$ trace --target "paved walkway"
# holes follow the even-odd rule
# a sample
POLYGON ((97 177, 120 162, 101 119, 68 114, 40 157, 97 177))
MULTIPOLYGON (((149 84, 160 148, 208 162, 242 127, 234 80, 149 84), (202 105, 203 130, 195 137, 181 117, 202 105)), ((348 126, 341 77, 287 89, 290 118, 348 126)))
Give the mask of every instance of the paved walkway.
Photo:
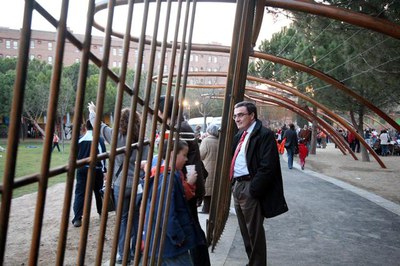
MULTIPOLYGON (((303 171, 299 170, 299 166, 295 164, 296 169, 288 170, 283 156, 281 162, 284 179, 285 196, 289 207, 289 212, 278 217, 266 220, 264 226, 266 231, 268 252, 268 265, 400 265, 400 206, 378 196, 329 177, 307 170, 303 171)), ((246 265, 247 261, 242 240, 233 209, 224 232, 214 252, 210 254, 213 265, 241 266, 246 265)), ((200 214, 200 219, 204 225, 207 215, 200 214)))

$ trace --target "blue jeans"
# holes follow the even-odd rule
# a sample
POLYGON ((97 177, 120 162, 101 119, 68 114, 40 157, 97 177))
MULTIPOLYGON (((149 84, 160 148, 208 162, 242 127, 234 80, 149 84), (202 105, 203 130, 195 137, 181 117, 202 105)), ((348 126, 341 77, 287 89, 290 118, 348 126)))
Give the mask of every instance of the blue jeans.
POLYGON ((286 150, 287 150, 288 162, 288 168, 291 169, 292 169, 293 165, 294 149, 294 147, 287 147, 286 150))
MULTIPOLYGON (((120 227, 119 233, 118 248, 118 254, 117 258, 123 258, 124 245, 127 228, 129 210, 130 206, 130 201, 131 193, 124 193, 121 222, 120 227)), ((130 239, 131 237, 130 246, 130 252, 128 261, 134 258, 138 227, 139 219, 139 210, 141 198, 141 194, 137 195, 135 211, 133 219, 133 226, 131 230, 130 239)), ((117 205, 119 196, 120 188, 119 186, 114 186, 114 196, 115 202, 117 205)))
POLYGON ((389 146, 385 144, 382 144, 381 147, 381 155, 384 156, 388 155, 389 153, 389 146))

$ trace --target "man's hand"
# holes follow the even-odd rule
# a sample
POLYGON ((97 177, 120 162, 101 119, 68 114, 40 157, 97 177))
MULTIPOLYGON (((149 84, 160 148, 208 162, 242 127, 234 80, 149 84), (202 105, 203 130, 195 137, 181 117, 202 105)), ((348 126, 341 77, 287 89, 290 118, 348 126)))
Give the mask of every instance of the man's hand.
POLYGON ((92 101, 88 103, 88 109, 90 113, 95 113, 96 107, 92 101))

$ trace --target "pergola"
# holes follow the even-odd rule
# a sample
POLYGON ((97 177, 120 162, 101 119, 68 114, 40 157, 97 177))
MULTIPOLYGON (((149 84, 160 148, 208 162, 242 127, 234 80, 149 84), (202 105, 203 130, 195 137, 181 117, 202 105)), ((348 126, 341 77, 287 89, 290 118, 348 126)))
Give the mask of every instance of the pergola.
MULTIPOLYGON (((157 127, 161 127, 161 144, 159 149, 163 149, 165 131, 170 130, 168 141, 170 145, 178 135, 181 128, 173 126, 183 115, 183 103, 187 88, 220 88, 223 109, 217 166, 219 170, 215 181, 206 238, 213 249, 218 249, 217 243, 221 236, 229 213, 230 199, 230 181, 228 175, 231 156, 231 145, 235 127, 232 117, 234 104, 244 99, 283 107, 311 121, 317 121, 319 129, 330 134, 343 154, 349 153, 353 158, 357 157, 329 123, 303 106, 276 93, 251 86, 247 82, 264 84, 293 95, 316 107, 325 118, 338 124, 354 134, 375 159, 381 167, 386 167, 375 152, 345 119, 314 99, 283 83, 252 76, 248 74, 249 59, 262 59, 307 73, 341 91, 367 107, 399 132, 400 126, 387 114, 375 106, 372 102, 358 94, 338 80, 312 67, 274 55, 254 50, 264 18, 265 6, 308 13, 344 22, 400 40, 400 25, 387 20, 312 1, 296 0, 243 0, 233 1, 173 0, 131 1, 125 0, 89 1, 86 23, 85 40, 78 40, 67 27, 68 9, 68 0, 63 0, 60 17, 55 18, 35 0, 26 0, 15 82, 3 183, 0 187, 1 199, 0 232, 0 264, 3 264, 7 245, 7 233, 14 189, 33 183, 38 183, 37 202, 32 234, 29 263, 37 265, 39 258, 40 240, 49 178, 67 173, 66 188, 55 264, 62 265, 64 260, 75 173, 76 169, 89 162, 88 184, 92 182, 94 168, 97 160, 105 158, 109 160, 105 197, 109 198, 115 157, 122 153, 129 155, 133 149, 137 149, 140 158, 145 144, 150 146, 148 161, 152 161, 157 127), (88 67, 91 62, 100 68, 100 74, 96 105, 98 114, 103 112, 107 80, 113 80, 118 86, 115 108, 115 128, 118 128, 124 95, 131 97, 131 111, 142 109, 142 124, 138 143, 128 142, 124 148, 116 149, 116 130, 109 153, 97 155, 94 147, 89 158, 77 161, 77 146, 79 135, 79 127, 73 128, 69 162, 63 166, 50 169, 52 138, 45 138, 40 172, 16 179, 15 173, 22 114, 29 61, 29 48, 31 37, 33 11, 37 12, 57 30, 56 50, 49 93, 48 120, 45 130, 46 136, 54 135, 57 103, 59 97, 65 40, 69 41, 81 51, 81 63, 74 112, 74 125, 80 125, 86 105, 84 99, 88 67), (193 30, 197 4, 203 2, 225 2, 236 6, 236 11, 231 46, 206 45, 192 43, 193 30), (229 54, 230 60, 227 72, 189 72, 191 51, 209 51, 229 54), (113 38, 120 38, 124 41, 122 65, 118 75, 109 68, 110 45, 113 38), (163 87, 167 98, 166 103, 171 95, 175 95, 171 123, 157 115, 158 106, 163 87), (137 43, 139 56, 133 84, 127 84, 126 77, 130 46, 137 43), (96 57, 91 50, 91 40, 93 27, 104 32, 104 52, 102 58, 96 57), (123 33, 113 29, 114 11, 118 5, 127 9, 126 25, 123 33), (136 5, 143 5, 141 32, 139 36, 131 36, 133 10, 136 5), (204 84, 190 85, 187 78, 208 76, 225 78, 226 83, 210 85, 204 84), (150 7, 157 9, 151 37, 146 35, 150 7), (103 10, 107 12, 107 20, 105 24, 95 21, 95 14, 103 10), (151 50, 146 69, 142 69, 143 55, 146 48, 151 50), (143 94, 139 95, 140 76, 147 72, 143 94), (167 51, 170 51, 169 71, 165 74, 163 70, 167 51), (175 23, 171 23, 171 3, 175 3, 176 13, 175 23), (161 54, 160 68, 156 72, 155 57, 158 50, 161 54), (151 123, 151 135, 146 139, 146 128, 151 123), (168 41, 168 34, 173 34, 173 41, 168 41), (165 20, 161 22, 161 13, 165 13, 165 20), (164 32, 160 32, 160 24, 164 24, 164 32), (151 96, 156 100, 152 104, 151 96), (148 122, 148 117, 154 118, 148 122)), ((91 193, 86 194, 85 209, 77 259, 77 265, 85 264, 90 212, 91 193)), ((104 209, 99 231, 96 265, 102 265, 108 215, 104 209)), ((143 199, 147 197, 149 190, 150 163, 146 172, 143 199)), ((117 237, 113 240, 110 264, 115 264, 117 237)), ((145 199, 142 203, 139 232, 144 228, 145 199)), ((95 126, 93 143, 98 143, 100 135, 99 128, 95 126)), ((145 253, 143 257, 144 262, 154 263, 154 256, 149 256, 145 253)), ((140 250, 142 240, 140 232, 135 249, 140 250)), ((139 171, 135 171, 134 184, 139 183, 139 171)), ((120 207, 116 217, 116 225, 121 221, 120 207)), ((136 199, 136 187, 133 186, 132 201, 136 199)), ((149 250, 150 243, 145 242, 144 251, 149 250)), ((133 264, 138 265, 139 258, 137 253, 133 264)), ((97 125, 102 122, 99 114, 96 118, 97 125)), ((163 240, 165 231, 157 232, 163 240)), ((133 203, 129 212, 135 211, 133 203)), ((127 179, 127 170, 122 175, 127 179)), ((132 115, 130 124, 135 122, 132 115)), ((156 214, 161 214, 152 208, 156 214)))

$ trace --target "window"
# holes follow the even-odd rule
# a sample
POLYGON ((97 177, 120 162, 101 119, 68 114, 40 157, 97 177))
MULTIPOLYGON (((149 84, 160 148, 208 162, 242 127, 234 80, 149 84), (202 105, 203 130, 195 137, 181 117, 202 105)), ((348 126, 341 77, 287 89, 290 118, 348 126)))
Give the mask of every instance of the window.
POLYGON ((161 59, 161 52, 159 50, 157 53, 157 58, 160 59, 161 59))
POLYGON ((115 60, 112 65, 114 66, 112 67, 117 67, 117 62, 115 60))
POLYGON ((79 63, 80 61, 79 57, 78 59, 77 57, 75 60, 75 63, 79 63))
POLYGON ((30 43, 30 47, 31 49, 35 48, 35 40, 31 40, 30 43))
POLYGON ((53 59, 52 56, 48 56, 48 63, 51 64, 53 63, 53 59))
POLYGON ((212 57, 210 56, 208 56, 208 62, 211 63, 212 61, 212 57))
POLYGON ((211 72, 211 68, 209 66, 207 69, 208 72, 211 72))
POLYGON ((13 49, 18 49, 18 41, 13 41, 13 49))
POLYGON ((11 41, 10 40, 6 40, 6 49, 10 49, 11 47, 11 41))
POLYGON ((120 48, 118 50, 118 55, 121 56, 123 55, 123 50, 124 49, 120 48))
POLYGON ((195 55, 195 62, 198 62, 199 60, 199 56, 197 55, 195 55))
POLYGON ((114 48, 113 47, 112 52, 115 57, 117 55, 117 51, 116 48, 114 48))
POLYGON ((30 60, 33 60, 35 57, 35 55, 30 55, 30 60))
POLYGON ((217 56, 213 56, 213 62, 216 63, 218 62, 218 60, 217 56))
POLYGON ((193 59, 193 55, 190 55, 190 60, 192 63, 193 59))
POLYGON ((52 42, 49 42, 48 45, 48 50, 52 50, 53 49, 53 45, 52 42))

